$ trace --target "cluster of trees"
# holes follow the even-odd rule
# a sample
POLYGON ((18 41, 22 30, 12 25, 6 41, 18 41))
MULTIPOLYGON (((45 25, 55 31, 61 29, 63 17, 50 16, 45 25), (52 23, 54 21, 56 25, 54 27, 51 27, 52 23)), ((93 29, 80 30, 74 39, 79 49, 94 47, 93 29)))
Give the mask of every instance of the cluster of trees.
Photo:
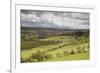
POLYGON ((38 52, 32 54, 31 57, 30 57, 27 59, 26 60, 22 59, 21 61, 22 63, 25 62, 38 62, 45 61, 52 58, 52 55, 50 54, 44 53, 40 51, 36 51, 38 52))
POLYGON ((85 53, 89 51, 87 48, 83 47, 82 48, 78 47, 78 48, 70 50, 71 51, 65 51, 62 53, 66 56, 75 54, 84 53, 85 51, 85 53))
POLYGON ((22 63, 27 62, 42 62, 50 59, 63 57, 66 56, 78 54, 83 53, 85 53, 89 51, 87 48, 88 48, 88 46, 86 47, 80 47, 73 49, 64 51, 61 53, 57 52, 59 53, 55 53, 55 55, 53 54, 48 54, 48 52, 46 53, 42 52, 38 50, 37 52, 32 54, 30 58, 29 56, 29 58, 25 60, 22 58, 21 57, 21 61, 22 63))
POLYGON ((78 47, 78 48, 70 50, 63 51, 62 53, 55 53, 57 54, 53 57, 59 58, 60 57, 72 55, 83 53, 85 53, 89 51, 90 50, 85 47, 81 47, 83 48, 78 47))

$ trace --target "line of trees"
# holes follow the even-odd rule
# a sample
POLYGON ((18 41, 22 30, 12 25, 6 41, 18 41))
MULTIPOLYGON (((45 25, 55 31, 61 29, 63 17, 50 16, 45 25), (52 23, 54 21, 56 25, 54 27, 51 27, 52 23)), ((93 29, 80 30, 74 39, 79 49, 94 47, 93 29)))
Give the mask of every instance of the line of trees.
POLYGON ((32 54, 31 57, 30 57, 27 59, 25 59, 21 58, 21 61, 22 63, 27 62, 41 62, 51 59, 56 58, 60 58, 66 56, 75 55, 76 54, 85 53, 89 51, 88 46, 86 47, 79 47, 74 49, 68 50, 66 50, 61 53, 60 52, 56 53, 55 52, 55 56, 54 54, 50 54, 47 52, 45 53, 38 50, 37 52, 32 54))

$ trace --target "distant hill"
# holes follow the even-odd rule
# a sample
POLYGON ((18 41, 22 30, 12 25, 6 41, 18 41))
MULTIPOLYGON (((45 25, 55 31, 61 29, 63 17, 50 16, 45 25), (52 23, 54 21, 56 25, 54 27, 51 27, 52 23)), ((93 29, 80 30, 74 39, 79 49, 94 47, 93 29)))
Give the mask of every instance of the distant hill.
POLYGON ((24 33, 31 31, 33 31, 37 34, 38 34, 39 37, 42 38, 53 36, 67 35, 68 36, 79 36, 83 34, 84 32, 88 32, 86 33, 89 34, 89 30, 87 29, 66 29, 52 28, 47 28, 33 27, 22 27, 21 25, 21 32, 24 33))
POLYGON ((49 28, 37 27, 29 27, 21 26, 21 29, 25 29, 25 30, 29 29, 34 30, 57 30, 70 32, 79 32, 77 31, 83 32, 88 30, 90 29, 72 29, 68 28, 64 29, 60 28, 49 28))

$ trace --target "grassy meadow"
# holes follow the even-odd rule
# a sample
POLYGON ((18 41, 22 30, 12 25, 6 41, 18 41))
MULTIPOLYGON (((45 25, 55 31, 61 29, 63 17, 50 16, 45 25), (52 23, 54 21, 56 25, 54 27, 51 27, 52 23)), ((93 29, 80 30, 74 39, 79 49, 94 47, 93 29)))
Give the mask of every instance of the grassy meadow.
POLYGON ((43 62, 60 61, 67 61, 71 60, 69 61, 80 60, 88 60, 89 58, 89 30, 77 30, 79 31, 73 30, 68 30, 48 29, 29 28, 21 27, 21 63, 25 63, 38 62, 43 62))

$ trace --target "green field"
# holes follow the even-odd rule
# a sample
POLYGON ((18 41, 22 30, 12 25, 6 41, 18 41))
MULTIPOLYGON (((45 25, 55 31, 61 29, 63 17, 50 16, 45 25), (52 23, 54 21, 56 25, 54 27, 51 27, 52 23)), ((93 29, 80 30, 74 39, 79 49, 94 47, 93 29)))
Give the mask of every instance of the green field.
POLYGON ((24 29, 22 29, 21 34, 21 63, 39 62, 43 62, 58 61, 64 61, 73 60, 71 61, 76 60, 88 60, 89 58, 89 35, 88 31, 83 32, 79 35, 75 35, 81 32, 74 33, 74 36, 72 32, 70 35, 66 32, 65 31, 61 32, 59 32, 60 33, 58 36, 58 34, 58 30, 56 30, 55 31, 55 32, 57 31, 57 33, 57 34, 54 35, 49 32, 54 32, 54 31, 54 30, 47 30, 42 30, 42 33, 44 33, 44 34, 40 34, 38 30, 24 29))

